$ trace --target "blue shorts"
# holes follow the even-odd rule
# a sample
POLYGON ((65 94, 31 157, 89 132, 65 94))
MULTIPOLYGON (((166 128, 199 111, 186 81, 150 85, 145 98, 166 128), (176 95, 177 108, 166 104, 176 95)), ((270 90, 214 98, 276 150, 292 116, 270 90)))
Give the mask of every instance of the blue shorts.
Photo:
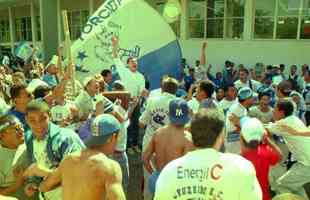
POLYGON ((151 175, 148 180, 148 188, 150 192, 150 193, 154 194, 155 193, 156 183, 158 178, 160 174, 160 172, 158 171, 154 171, 151 175))

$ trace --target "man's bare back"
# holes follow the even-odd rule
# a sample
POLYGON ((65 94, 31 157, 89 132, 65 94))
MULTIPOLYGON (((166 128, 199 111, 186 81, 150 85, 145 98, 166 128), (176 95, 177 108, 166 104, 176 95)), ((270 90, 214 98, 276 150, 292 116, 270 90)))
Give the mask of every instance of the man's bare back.
POLYGON ((179 127, 172 125, 168 125, 157 130, 152 139, 148 147, 144 153, 144 159, 145 161, 153 155, 151 154, 155 154, 155 158, 156 168, 157 171, 161 171, 167 163, 180 157, 187 153, 189 151, 193 149, 193 146, 191 138, 191 134, 184 129, 184 127, 179 127))
POLYGON ((88 149, 84 151, 68 156, 61 164, 57 172, 48 177, 46 181, 40 186, 43 190, 47 187, 49 187, 58 181, 62 182, 63 192, 63 199, 66 200, 111 200, 121 200, 126 199, 122 187, 121 182, 122 184, 121 170, 118 164, 114 161, 110 159, 100 152, 88 149))

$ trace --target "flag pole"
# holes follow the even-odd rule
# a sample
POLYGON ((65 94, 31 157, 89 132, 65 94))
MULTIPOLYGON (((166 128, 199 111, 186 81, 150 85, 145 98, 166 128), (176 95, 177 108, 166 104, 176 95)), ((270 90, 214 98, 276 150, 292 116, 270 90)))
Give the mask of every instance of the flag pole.
POLYGON ((64 30, 65 42, 65 44, 67 52, 68 65, 68 69, 67 69, 70 74, 71 79, 70 80, 71 85, 72 89, 73 90, 69 90, 69 92, 70 96, 74 97, 76 93, 75 86, 75 66, 73 65, 73 61, 71 49, 71 41, 69 28, 68 21, 67 10, 63 10, 62 13, 64 30))

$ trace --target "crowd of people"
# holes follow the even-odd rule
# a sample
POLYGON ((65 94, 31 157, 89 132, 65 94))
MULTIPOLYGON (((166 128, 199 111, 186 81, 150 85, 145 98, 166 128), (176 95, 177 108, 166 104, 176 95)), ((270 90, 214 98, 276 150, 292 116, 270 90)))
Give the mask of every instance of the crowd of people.
POLYGON ((200 59, 191 67, 184 58, 180 67, 181 75, 175 78, 167 74, 162 75, 159 89, 149 90, 149 85, 139 70, 136 58, 129 57, 125 65, 119 57, 118 40, 115 36, 112 40, 114 67, 110 69, 103 69, 100 74, 85 77, 80 83, 72 75, 73 64, 64 67, 61 47, 48 64, 44 65, 34 57, 22 62, 14 62, 5 57, 0 68, 0 199, 42 199, 47 200, 100 199, 123 200, 128 196, 128 185, 130 180, 128 155, 140 154, 143 162, 143 188, 141 194, 145 200, 193 199, 210 200, 259 200, 284 199, 297 200, 308 199, 303 186, 310 182, 310 129, 306 126, 310 126, 310 70, 307 64, 301 66, 291 65, 287 74, 285 64, 271 65, 260 63, 247 67, 241 64, 237 68, 232 61, 226 61, 224 67, 213 67, 207 64, 206 50, 208 46, 205 41, 202 45, 200 59), (102 94, 112 91, 116 94, 130 94, 128 106, 124 106, 120 99, 113 100, 102 94), (269 177, 275 167, 285 168, 283 174, 274 181, 270 181, 269 177), (138 141, 142 131, 143 139, 138 141))

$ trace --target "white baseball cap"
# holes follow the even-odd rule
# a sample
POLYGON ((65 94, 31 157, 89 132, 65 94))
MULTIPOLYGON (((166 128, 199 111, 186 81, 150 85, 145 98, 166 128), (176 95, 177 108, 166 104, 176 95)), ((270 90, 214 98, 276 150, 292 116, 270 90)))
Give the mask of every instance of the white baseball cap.
POLYGON ((96 79, 92 76, 86 76, 88 77, 84 78, 83 83, 83 87, 86 87, 89 83, 91 81, 96 79))
POLYGON ((246 142, 249 143, 249 142, 257 140, 258 141, 262 141, 265 131, 264 127, 261 121, 256 118, 246 118, 246 119, 241 121, 241 134, 246 142))

